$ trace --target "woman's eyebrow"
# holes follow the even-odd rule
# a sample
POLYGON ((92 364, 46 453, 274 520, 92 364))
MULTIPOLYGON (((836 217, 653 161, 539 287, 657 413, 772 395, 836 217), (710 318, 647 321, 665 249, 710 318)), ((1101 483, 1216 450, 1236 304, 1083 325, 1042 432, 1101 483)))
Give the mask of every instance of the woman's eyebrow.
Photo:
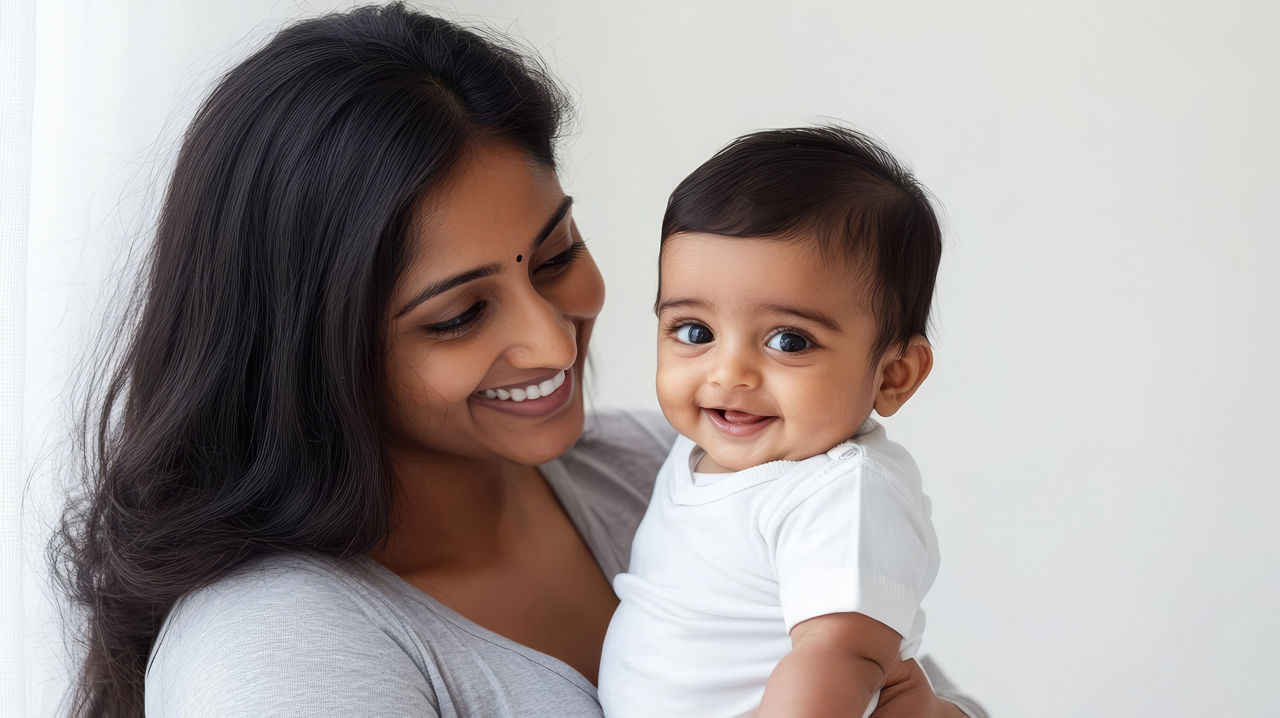
POLYGON ((466 283, 496 274, 501 270, 501 265, 494 263, 471 270, 434 282, 428 285, 396 314, 394 318, 399 318, 420 304, 435 296, 466 283))
MULTIPOLYGON (((502 264, 492 263, 429 284, 401 309, 394 317, 399 318, 417 306, 433 297, 463 284, 496 274, 502 270, 502 264)), ((564 218, 572 205, 573 197, 565 195, 556 210, 534 238, 532 245, 534 250, 545 241, 564 218)))
POLYGON ((572 206, 574 199, 570 196, 566 195, 562 199, 555 212, 549 219, 536 236, 532 244, 533 249, 537 249, 540 245, 548 239, 553 230, 559 225, 572 206))

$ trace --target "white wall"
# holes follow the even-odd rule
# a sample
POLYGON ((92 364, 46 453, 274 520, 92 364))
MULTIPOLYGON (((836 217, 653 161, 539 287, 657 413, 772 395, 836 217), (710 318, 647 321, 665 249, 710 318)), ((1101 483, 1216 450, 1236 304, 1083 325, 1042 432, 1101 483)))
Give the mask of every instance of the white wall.
MULTIPOLYGON (((746 131, 835 117, 874 133, 911 164, 944 206, 947 240, 935 309, 937 368, 919 395, 888 425, 924 468, 945 559, 928 603, 927 649, 997 716, 1266 716, 1280 713, 1272 683, 1280 623, 1272 609, 1280 595, 1280 408, 1276 329, 1280 168, 1280 53, 1274 40, 1280 9, 1275 3, 1074 2, 722 2, 543 0, 536 2, 460 2, 439 6, 445 13, 506 29, 537 48, 577 98, 579 130, 566 146, 564 181, 611 292, 594 343, 597 406, 654 406, 652 343, 657 231, 667 192, 727 139, 746 131)), ((36 446, 57 414, 57 397, 99 298, 101 275, 128 232, 145 228, 137 214, 208 79, 286 19, 343 2, 96 3, 81 1, 40 6, 32 186, 27 419, 36 446)), ((33 688, 43 715, 60 685, 54 673, 33 688)), ((28 639, 29 651, 55 654, 42 640, 28 639)))

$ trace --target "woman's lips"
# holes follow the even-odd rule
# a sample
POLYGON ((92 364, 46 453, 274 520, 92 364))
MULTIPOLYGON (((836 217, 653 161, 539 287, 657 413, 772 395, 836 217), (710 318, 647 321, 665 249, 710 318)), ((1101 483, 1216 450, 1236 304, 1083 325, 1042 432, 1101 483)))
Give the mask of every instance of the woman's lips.
POLYGON ((763 430, 776 421, 777 416, 762 416, 734 410, 727 410, 703 408, 702 412, 716 429, 725 434, 737 438, 751 436, 763 430))
POLYGON ((565 370, 565 380, 549 394, 535 399, 526 399, 519 401, 490 398, 474 392, 468 400, 476 405, 519 416, 538 417, 550 414, 567 405, 574 395, 575 387, 575 371, 572 367, 565 370))

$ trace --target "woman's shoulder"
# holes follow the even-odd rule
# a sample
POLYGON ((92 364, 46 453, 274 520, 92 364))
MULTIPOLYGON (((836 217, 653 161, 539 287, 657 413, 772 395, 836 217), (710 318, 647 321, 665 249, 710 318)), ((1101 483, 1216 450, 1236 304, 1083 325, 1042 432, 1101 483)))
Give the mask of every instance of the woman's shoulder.
POLYGON ((618 499, 629 505, 638 498, 641 512, 651 492, 654 479, 677 435, 659 412, 645 410, 607 410, 590 413, 587 417, 581 437, 571 450, 552 463, 552 473, 562 474, 563 483, 578 492, 586 491, 603 500, 618 499))
POLYGON ((379 624, 362 593, 354 562, 311 554, 280 554, 258 560, 180 599, 168 616, 153 648, 146 678, 146 711, 148 715, 351 714, 377 712, 380 705, 399 713, 409 708, 424 715, 434 715, 419 669, 379 624))
POLYGON ((632 410, 612 409, 593 412, 587 416, 582 437, 570 453, 608 456, 624 460, 632 459, 660 465, 678 435, 661 413, 653 410, 632 410))
POLYGON ((661 414, 653 411, 611 410, 592 413, 587 417, 582 436, 571 450, 540 468, 555 492, 608 578, 627 569, 631 540, 648 503, 654 481, 676 436, 661 414))
MULTIPOLYGON (((210 621, 236 621, 238 626, 249 620, 262 618, 299 620, 314 614, 315 608, 339 610, 344 615, 357 613, 356 602, 352 595, 355 576, 347 560, 320 554, 304 553, 280 553, 259 558, 186 595, 174 605, 164 627, 166 632, 186 631, 193 628, 207 631, 210 621), (317 606, 308 604, 307 599, 320 599, 317 606)), ((163 632, 157 642, 157 650, 165 636, 163 632)))

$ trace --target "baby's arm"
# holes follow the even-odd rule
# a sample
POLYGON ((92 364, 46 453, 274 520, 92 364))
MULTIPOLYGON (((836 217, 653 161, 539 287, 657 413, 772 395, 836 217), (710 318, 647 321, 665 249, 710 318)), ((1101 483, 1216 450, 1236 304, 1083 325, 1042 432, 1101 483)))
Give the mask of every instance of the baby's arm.
POLYGON ((797 624, 790 632, 793 648, 777 665, 768 680, 759 713, 760 718, 815 716, 862 716, 874 695, 882 686, 889 669, 897 659, 903 638, 888 626, 862 614, 846 612, 817 616, 797 624))

